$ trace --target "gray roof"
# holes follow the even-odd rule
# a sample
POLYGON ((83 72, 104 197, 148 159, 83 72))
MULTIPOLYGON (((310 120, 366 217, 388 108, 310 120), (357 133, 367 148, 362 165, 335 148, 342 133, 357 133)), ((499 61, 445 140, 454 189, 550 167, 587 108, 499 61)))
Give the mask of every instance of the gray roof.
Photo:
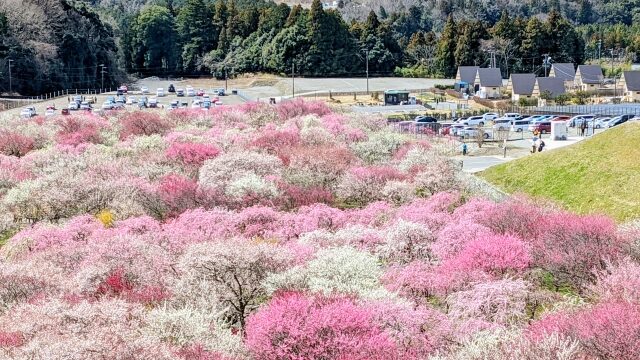
POLYGON ((600 65, 579 65, 578 68, 581 77, 581 81, 586 84, 600 84, 603 78, 602 69, 600 65))
POLYGON ((502 86, 502 76, 499 68, 479 68, 478 71, 479 83, 481 87, 498 87, 502 86))
POLYGON ((459 67, 458 68, 458 72, 460 76, 461 81, 465 82, 469 84, 474 84, 477 73, 479 67, 477 66, 461 66, 459 67))
POLYGON ((538 77, 536 80, 538 85, 539 93, 541 94, 546 91, 550 92, 552 97, 556 97, 557 96, 566 93, 565 89, 564 80, 560 78, 554 77, 538 77))
POLYGON ((553 63, 552 68, 553 76, 563 79, 565 81, 574 81, 576 72, 575 68, 573 63, 553 63))
POLYGON ((624 71, 623 74, 624 79, 626 88, 629 91, 640 91, 640 71, 624 71))
POLYGON ((512 93, 520 95, 531 95, 535 86, 536 78, 535 74, 512 74, 511 79, 512 93))

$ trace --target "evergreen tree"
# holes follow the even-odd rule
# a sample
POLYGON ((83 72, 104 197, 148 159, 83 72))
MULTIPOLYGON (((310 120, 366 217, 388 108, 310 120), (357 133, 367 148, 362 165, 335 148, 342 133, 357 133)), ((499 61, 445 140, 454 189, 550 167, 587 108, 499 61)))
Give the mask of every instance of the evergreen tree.
POLYGON ((382 5, 380 5, 379 10, 379 15, 382 20, 383 18, 383 20, 388 18, 388 15, 385 9, 382 5))
POLYGON ((135 36, 132 42, 132 57, 136 60, 138 67, 150 72, 172 72, 176 70, 176 35, 173 27, 174 19, 169 10, 165 7, 154 5, 143 8, 137 18, 133 30, 135 36))
POLYGON ((461 27, 462 31, 458 38, 454 54, 456 65, 461 66, 478 65, 480 54, 480 41, 483 35, 484 30, 482 26, 479 22, 468 22, 466 21, 459 24, 459 30, 461 27))
POLYGON ((449 16, 446 23, 439 42, 436 57, 436 64, 439 74, 444 77, 451 77, 455 76, 457 70, 456 65, 455 52, 457 43, 456 39, 457 37, 456 24, 452 16, 449 16))
POLYGON ((195 70, 198 62, 204 55, 213 49, 217 42, 212 36, 216 33, 212 21, 213 13, 204 0, 188 0, 180 10, 176 20, 177 34, 181 44, 181 48, 182 66, 184 70, 191 71, 195 70))
POLYGON ((579 6, 577 18, 577 22, 580 24, 587 24, 591 23, 593 16, 593 10, 591 2, 588 0, 581 0, 579 4, 579 6))
POLYGON ((526 67, 531 66, 530 70, 533 69, 540 64, 542 54, 543 54, 547 51, 547 47, 546 43, 548 38, 547 32, 543 23, 535 17, 532 17, 528 22, 524 33, 523 44, 522 42, 521 51, 522 55, 525 59, 522 66, 526 67))

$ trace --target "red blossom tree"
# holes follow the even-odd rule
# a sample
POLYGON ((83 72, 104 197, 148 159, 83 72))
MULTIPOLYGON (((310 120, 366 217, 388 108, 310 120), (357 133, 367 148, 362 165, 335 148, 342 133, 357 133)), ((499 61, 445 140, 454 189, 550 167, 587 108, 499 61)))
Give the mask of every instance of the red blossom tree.
POLYGON ((12 132, 7 130, 0 130, 0 153, 8 156, 12 156, 21 157, 25 155, 34 149, 35 143, 33 139, 16 132, 12 132))

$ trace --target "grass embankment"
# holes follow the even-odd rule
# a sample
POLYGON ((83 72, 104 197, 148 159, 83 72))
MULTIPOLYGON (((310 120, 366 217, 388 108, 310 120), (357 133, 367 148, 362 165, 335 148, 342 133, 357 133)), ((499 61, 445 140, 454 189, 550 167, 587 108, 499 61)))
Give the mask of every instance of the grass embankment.
POLYGON ((538 197, 543 197, 555 200, 570 210, 579 213, 600 213, 608 215, 620 222, 640 218, 640 123, 630 123, 612 129, 572 146, 541 153, 487 169, 479 175, 509 193, 523 193, 538 197))

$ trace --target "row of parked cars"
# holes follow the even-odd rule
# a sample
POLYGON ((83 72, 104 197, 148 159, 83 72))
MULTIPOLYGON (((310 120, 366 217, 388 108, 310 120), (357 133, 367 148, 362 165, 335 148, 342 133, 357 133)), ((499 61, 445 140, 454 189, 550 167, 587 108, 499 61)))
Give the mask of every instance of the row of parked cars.
MULTIPOLYGON (((174 93, 178 97, 194 97, 198 96, 200 97, 206 95, 206 91, 203 89, 197 89, 197 90, 190 86, 186 86, 185 88, 178 88, 176 89, 174 85, 170 84, 166 92, 164 88, 157 88, 155 93, 157 97, 163 97, 170 93, 174 93)), ((226 94, 224 88, 221 88, 213 90, 213 94, 216 96, 225 96, 226 94)), ((144 95, 150 94, 149 88, 143 85, 140 89, 140 93, 144 95)))

